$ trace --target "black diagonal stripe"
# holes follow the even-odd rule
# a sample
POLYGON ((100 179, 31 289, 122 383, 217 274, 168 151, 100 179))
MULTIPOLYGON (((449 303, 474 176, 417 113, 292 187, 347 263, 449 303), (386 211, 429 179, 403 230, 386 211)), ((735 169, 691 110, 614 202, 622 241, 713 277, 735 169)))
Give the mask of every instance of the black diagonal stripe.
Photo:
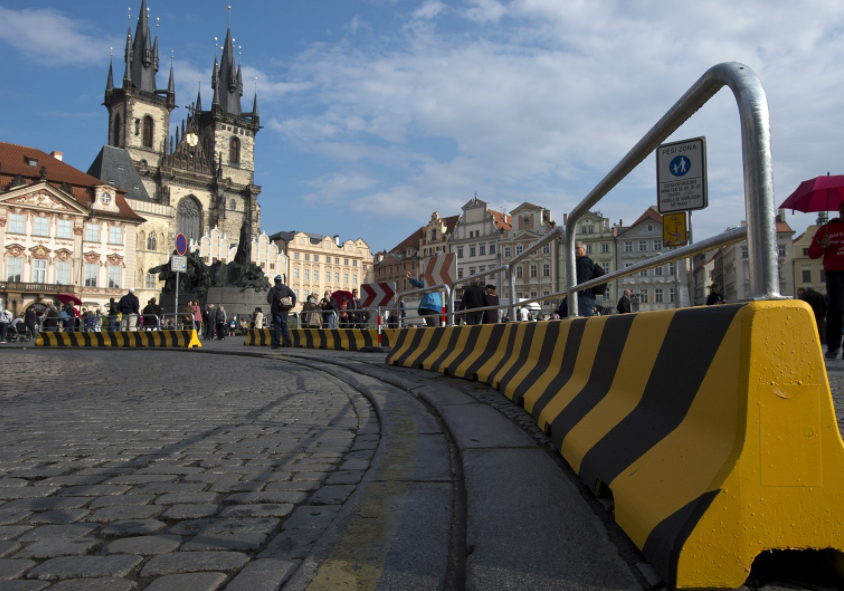
POLYGON ((57 346, 64 347, 68 346, 69 334, 67 333, 59 333, 55 333, 57 346))
POLYGON ((618 365, 628 337, 629 332, 636 315, 625 314, 608 317, 604 327, 589 379, 584 387, 552 422, 552 437, 557 450, 561 449, 563 441, 568 432, 588 414, 607 395, 613 382, 618 365))
POLYGON ((541 413, 547 405, 568 382, 573 373, 586 324, 588 320, 587 318, 577 318, 571 320, 562 360, 559 370, 544 391, 540 394, 531 411, 533 416, 538 419, 541 413))
POLYGON ((652 529, 643 547, 643 553, 662 576, 667 585, 671 588, 676 587, 677 569, 680 553, 686 541, 704 514, 721 490, 717 490, 704 493, 658 524, 652 529))
POLYGON ((496 354, 500 346, 507 325, 503 324, 494 324, 491 330, 488 338, 483 344, 483 350, 481 354, 467 369, 463 377, 474 380, 478 370, 496 354))
MULTIPOLYGON (((516 386, 512 398, 513 402, 519 404, 524 395, 549 368, 559 337, 561 328, 559 322, 547 323, 546 332, 543 338, 537 364, 528 374, 524 380, 516 386)), ((523 349, 528 350, 531 348, 527 346, 523 349)))
POLYGON ((673 317, 653 368, 641 368, 650 375, 640 403, 585 454, 579 475, 591 491, 598 480, 608 485, 624 470, 659 442, 682 422, 697 393, 728 328, 741 305, 696 308, 678 311, 673 317))
POLYGON ((436 327, 434 328, 421 328, 413 329, 421 332, 431 330, 433 332, 428 344, 416 358, 414 363, 421 369, 423 362, 436 353, 438 346, 445 334, 445 327, 436 327))
POLYGON ((339 329, 331 329, 329 332, 331 337, 330 344, 327 343, 329 349, 336 350, 341 350, 341 335, 339 329))
POLYGON ((82 340, 85 347, 91 347, 92 345, 92 339, 91 337, 92 333, 84 332, 85 333, 81 333, 82 340))
MULTIPOLYGON (((439 356, 431 364, 431 370, 436 371, 442 371, 441 366, 444 361, 454 350, 460 335, 460 330, 457 326, 452 329, 445 346, 439 356)), ((435 329, 445 335, 446 327, 435 329)))
POLYGON ((392 345, 390 339, 390 333, 386 330, 382 330, 381 335, 382 336, 381 341, 381 346, 386 347, 391 347, 392 345))
POLYGON ((405 366, 407 360, 409 356, 419 349, 420 344, 423 337, 424 331, 420 329, 402 329, 399 333, 399 338, 389 357, 387 362, 392 365, 405 366), (393 350, 397 352, 404 347, 407 339, 411 339, 406 350, 401 355, 393 354, 393 350))
POLYGON ((456 375, 456 371, 460 366, 476 349, 482 325, 474 325, 472 326, 462 327, 460 330, 468 331, 467 339, 462 351, 458 355, 445 369, 449 375, 456 375))
POLYGON ((495 386, 498 376, 511 358, 514 350, 517 337, 519 324, 514 323, 506 324, 506 330, 510 332, 507 335, 507 342, 504 355, 500 360, 496 368, 491 371, 488 381, 490 385, 495 386))
POLYGON ((361 333, 363 337, 364 347, 373 347, 373 340, 371 331, 368 329, 364 329, 361 333))
POLYGON ((94 333, 97 344, 101 347, 105 346, 105 341, 104 334, 101 332, 96 332, 94 333))
POLYGON ((312 329, 304 329, 303 335, 305 342, 305 348, 311 349, 315 348, 314 345, 314 337, 312 329))
MULTIPOLYGON (((526 325, 522 342, 519 349, 511 354, 516 356, 516 362, 512 364, 505 374, 500 377, 500 387, 503 391, 504 386, 509 383, 523 366, 527 360, 534 334, 536 330, 537 323, 530 322, 526 325)), ((510 358, 509 354, 506 358, 510 358)))
MULTIPOLYGON (((387 356, 385 362, 389 365, 400 365, 398 352, 403 348, 408 338, 410 338, 412 344, 414 336, 410 335, 408 330, 404 329, 405 330, 398 330, 396 340, 387 356)), ((410 350, 410 344, 407 349, 410 350)))
POLYGON ((141 348, 150 346, 149 345, 148 339, 144 338, 144 333, 136 331, 128 333, 131 334, 137 347, 141 348))

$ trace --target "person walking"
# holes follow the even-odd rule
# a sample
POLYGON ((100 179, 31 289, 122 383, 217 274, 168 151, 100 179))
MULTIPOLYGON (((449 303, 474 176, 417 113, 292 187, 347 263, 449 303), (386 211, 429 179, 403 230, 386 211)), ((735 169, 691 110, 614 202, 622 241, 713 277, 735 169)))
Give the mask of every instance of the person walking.
POLYGON ((215 320, 217 331, 217 339, 221 341, 225 339, 226 331, 227 314, 226 313, 223 304, 218 304, 215 316, 215 320))
POLYGON ((622 296, 619 300, 616 307, 619 314, 631 313, 632 309, 632 302, 631 298, 632 292, 630 289, 625 289, 622 296))
POLYGON ((46 301, 45 304, 46 307, 44 324, 43 325, 45 329, 50 332, 58 332, 59 313, 52 301, 46 301))
MULTIPOLYGON (((484 302, 485 306, 497 306, 501 304, 495 286, 491 284, 487 284, 484 289, 485 293, 485 298, 484 302)), ((495 310, 487 310, 483 311, 483 324, 495 324, 500 322, 501 309, 497 309, 495 310)))
MULTIPOLYGON (((486 300, 486 295, 483 288, 476 282, 471 282, 465 289, 460 302, 462 310, 470 310, 476 308, 484 307, 486 300)), ((467 312, 462 315, 467 325, 474 325, 481 324, 484 316, 484 311, 478 312, 467 312)))
POLYGON ((25 312, 24 317, 24 321, 27 331, 32 338, 34 338, 37 336, 36 327, 36 314, 34 306, 30 306, 25 312))
POLYGON ((277 275, 274 279, 275 284, 269 291, 267 295, 267 301, 271 306, 271 313, 273 320, 273 330, 271 342, 271 348, 276 349, 280 348, 283 342, 284 346, 292 347, 293 345, 288 326, 288 319, 289 311, 295 307, 297 299, 295 294, 291 288, 283 283, 283 279, 281 275, 277 275))
POLYGON ((364 320, 363 313, 359 311, 362 308, 357 289, 352 289, 352 297, 348 300, 347 310, 349 310, 348 317, 350 328, 363 328, 364 320), (357 312, 353 312, 353 310, 358 310, 357 312))
POLYGON ((320 305, 318 303, 316 293, 312 293, 307 297, 307 301, 303 306, 303 314, 304 326, 310 328, 321 328, 322 324, 322 314, 320 305))
POLYGON ((213 340, 215 335, 216 319, 216 310, 213 304, 207 304, 206 307, 203 319, 205 323, 204 336, 204 340, 213 340))
POLYGON ((134 288, 129 288, 128 292, 120 300, 118 306, 119 311, 127 321, 128 331, 137 331, 138 317, 140 310, 139 300, 134 293, 134 288))
POLYGON ((332 298, 330 290, 325 290, 324 295, 319 304, 323 314, 323 324, 329 329, 334 329, 336 317, 337 305, 333 298, 332 298))
POLYGON ((7 309, 0 307, 0 344, 6 344, 6 338, 8 329, 12 322, 13 318, 12 313, 7 309))
POLYGON ((833 359, 838 355, 841 344, 842 334, 842 313, 844 313, 844 200, 839 206, 839 217, 832 219, 817 230, 809 247, 808 254, 811 259, 823 258, 823 266, 827 290, 826 337, 827 351, 825 355, 827 359, 833 359))
POLYGON ((258 329, 264 329, 264 315, 261 307, 256 307, 253 317, 253 328, 258 329))
POLYGON ((111 332, 117 330, 119 317, 119 310, 118 305, 113 297, 111 297, 107 308, 108 318, 108 332, 111 332))
MULTIPOLYGON (((576 267, 576 273, 577 283, 579 284, 601 276, 605 274, 602 267, 596 264, 586 255, 587 247, 583 242, 577 241, 575 245, 576 267)), ((593 316, 596 303, 596 296, 605 293, 606 289, 606 284, 578 291, 578 315, 586 317, 593 316)))
POLYGON ((201 307, 197 299, 192 301, 188 303, 193 311, 194 328, 197 332, 201 331, 203 316, 201 307))
POLYGON ((726 303, 723 297, 720 293, 720 285, 717 283, 712 283, 710 286, 710 293, 707 299, 706 304, 708 306, 717 305, 721 305, 726 303))
MULTIPOLYGON (((439 317, 442 311, 442 305, 439 291, 432 291, 424 294, 417 311, 420 317, 422 317, 428 327, 437 327, 440 323, 439 317)), ((424 288, 424 282, 414 278, 407 271, 406 277, 414 288, 424 288)))

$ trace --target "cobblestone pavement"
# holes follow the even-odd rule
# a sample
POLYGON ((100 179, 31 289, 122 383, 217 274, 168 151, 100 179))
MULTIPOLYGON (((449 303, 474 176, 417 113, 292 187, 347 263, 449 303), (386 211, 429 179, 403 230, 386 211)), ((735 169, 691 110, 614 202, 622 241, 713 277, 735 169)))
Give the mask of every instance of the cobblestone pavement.
POLYGON ((80 350, 4 351, 0 397, 0 589, 53 590, 94 589, 206 590, 228 583, 226 589, 275 589, 289 576, 362 477, 379 441, 379 424, 367 399, 344 383, 314 370, 277 360, 238 358, 236 365, 214 355, 175 355, 165 352, 119 352, 80 350))

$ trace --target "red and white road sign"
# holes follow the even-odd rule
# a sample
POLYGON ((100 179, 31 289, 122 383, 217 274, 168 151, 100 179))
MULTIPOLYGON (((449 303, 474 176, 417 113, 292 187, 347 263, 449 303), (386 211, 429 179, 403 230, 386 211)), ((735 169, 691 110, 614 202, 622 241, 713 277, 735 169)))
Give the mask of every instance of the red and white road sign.
POLYGON ((395 295, 394 283, 381 283, 361 284, 361 290, 362 296, 361 303, 363 308, 370 308, 374 307, 387 306, 391 305, 395 295))
POLYGON ((425 262, 425 282, 426 286, 430 286, 443 284, 451 286, 456 275, 456 260, 455 253, 449 253, 428 257, 425 262))

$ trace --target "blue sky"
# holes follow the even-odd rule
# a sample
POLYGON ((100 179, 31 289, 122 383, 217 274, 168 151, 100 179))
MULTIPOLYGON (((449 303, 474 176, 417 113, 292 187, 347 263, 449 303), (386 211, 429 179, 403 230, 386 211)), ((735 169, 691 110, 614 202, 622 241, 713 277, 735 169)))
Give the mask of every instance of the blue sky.
MULTIPOLYGON (((262 186, 262 226, 265 231, 298 230, 365 239, 374 251, 392 248, 437 211, 443 216, 456 214, 475 192, 496 209, 511 210, 525 200, 548 207, 559 222, 710 66, 727 61, 742 61, 758 74, 767 93, 771 116, 775 190, 779 203, 803 180, 828 172, 844 174, 840 132, 844 100, 844 3, 823 1, 626 2, 603 0, 261 0, 148 2, 153 25, 158 18, 161 62, 158 84, 165 87, 169 54, 174 53, 178 105, 194 101, 200 79, 205 105, 211 101, 210 72, 214 57, 214 37, 224 38, 230 3, 232 33, 241 47, 245 82, 244 107, 249 110, 256 75, 263 128, 257 138, 256 183, 262 186)), ((115 47, 115 70, 120 77, 128 8, 132 6, 132 31, 141 0, 0 1, 0 140, 65 152, 65 160, 85 171, 106 139, 106 110, 101 105, 111 48, 115 47)), ((695 214, 695 238, 707 237, 744 220, 741 149, 737 110, 729 90, 723 90, 673 135, 671 140, 707 136, 710 208, 695 214)), ((655 161, 651 155, 596 208, 612 219, 630 223, 656 201, 655 161)), ((788 221, 798 233, 815 220, 815 214, 789 214, 788 221)), ((184 117, 184 107, 173 112, 173 126, 184 117)))

